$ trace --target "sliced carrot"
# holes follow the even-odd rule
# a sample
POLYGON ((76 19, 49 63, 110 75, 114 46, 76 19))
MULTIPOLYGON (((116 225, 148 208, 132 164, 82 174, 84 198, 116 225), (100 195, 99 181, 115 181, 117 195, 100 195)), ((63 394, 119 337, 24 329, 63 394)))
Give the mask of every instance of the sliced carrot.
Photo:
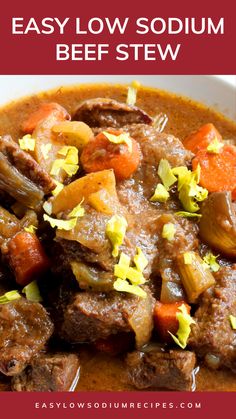
POLYGON ((207 152, 207 150, 200 150, 192 161, 192 167, 194 171, 199 163, 201 169, 200 180, 199 184, 210 191, 208 192, 227 191, 232 191, 232 198, 236 200, 236 147, 231 145, 225 145, 220 152, 216 154, 207 152))
POLYGON ((70 115, 68 113, 65 108, 64 108, 60 105, 56 103, 52 102, 53 103, 42 103, 38 109, 36 111, 29 115, 28 119, 25 120, 22 125, 22 130, 26 133, 32 133, 38 124, 43 120, 53 114, 54 114, 57 120, 60 121, 66 120, 70 119, 70 115))
MULTIPOLYGON (((115 144, 109 141, 103 133, 99 133, 94 139, 90 140, 88 144, 84 148, 81 155, 81 162, 85 171, 89 173, 109 169, 113 169, 117 179, 120 180, 130 178, 137 169, 139 164, 141 155, 139 145, 135 140, 131 138, 132 143, 132 147, 131 151, 126 143, 119 144, 115 144)), ((120 135, 121 131, 112 131, 112 135, 120 135)))
POLYGON ((180 306, 184 304, 187 310, 188 314, 190 314, 190 306, 184 302, 166 303, 165 304, 158 301, 155 305, 154 312, 154 321, 155 329, 157 330, 159 337, 162 341, 167 343, 173 341, 168 331, 175 335, 178 331, 179 323, 176 315, 180 306))
POLYGON ((183 144, 185 148, 191 151, 195 154, 200 150, 205 149, 206 149, 209 144, 215 139, 219 140, 217 141, 222 141, 222 137, 218 131, 212 123, 204 124, 201 128, 196 131, 192 133, 183 140, 183 144))
POLYGON ((234 188, 234 190, 232 192, 232 200, 236 200, 236 188, 234 188))
POLYGON ((33 280, 38 278, 40 274, 46 271, 49 267, 49 261, 39 240, 36 235, 25 231, 22 231, 17 234, 9 241, 8 246, 8 254, 10 265, 15 275, 16 282, 21 286, 25 286, 33 280))

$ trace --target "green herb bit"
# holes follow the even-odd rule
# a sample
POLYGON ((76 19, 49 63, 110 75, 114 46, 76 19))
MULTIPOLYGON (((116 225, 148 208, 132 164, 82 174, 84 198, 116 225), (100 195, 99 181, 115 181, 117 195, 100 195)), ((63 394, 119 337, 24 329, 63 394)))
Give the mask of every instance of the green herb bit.
POLYGON ((177 179, 172 172, 172 170, 168 160, 164 159, 161 159, 159 163, 158 170, 158 174, 163 184, 167 191, 168 191, 171 186, 177 181, 177 179))
POLYGON ((26 296, 27 300, 34 302, 41 302, 42 300, 42 296, 41 298, 40 292, 38 287, 37 282, 38 281, 34 280, 23 288, 22 293, 24 293, 26 296))
POLYGON ((171 332, 167 331, 172 337, 176 344, 182 348, 183 350, 187 346, 187 342, 190 334, 191 332, 191 324, 195 324, 195 322, 192 318, 188 313, 186 308, 184 304, 183 304, 177 309, 181 312, 176 314, 176 317, 179 323, 179 327, 176 336, 174 336, 171 332))
POLYGON ((213 272, 217 272, 220 268, 220 266, 216 260, 219 255, 215 256, 210 252, 203 257, 203 260, 213 272))
POLYGON ((156 188, 154 192, 154 193, 150 199, 151 202, 158 202, 165 203, 168 199, 170 195, 165 186, 159 183, 160 184, 157 184, 156 188))
POLYGON ((229 315, 230 325, 231 323, 231 328, 234 330, 236 330, 236 317, 232 315, 229 315))
POLYGON ((174 238, 176 231, 175 225, 172 223, 165 223, 162 230, 162 238, 164 238, 168 240, 168 241, 172 241, 174 238))

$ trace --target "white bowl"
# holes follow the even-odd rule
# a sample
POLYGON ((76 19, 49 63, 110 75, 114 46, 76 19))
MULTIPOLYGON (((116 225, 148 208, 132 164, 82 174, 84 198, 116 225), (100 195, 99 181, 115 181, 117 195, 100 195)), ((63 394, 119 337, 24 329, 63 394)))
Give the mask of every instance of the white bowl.
POLYGON ((137 75, 133 76, 105 75, 80 75, 76 76, 62 75, 58 75, 46 76, 42 75, 32 76, 13 76, 8 75, 4 76, 0 76, 0 106, 10 101, 14 100, 23 96, 60 86, 81 83, 97 83, 101 82, 126 84, 135 79, 140 81, 143 85, 155 87, 173 92, 179 94, 190 97, 211 107, 216 109, 232 119, 236 119, 236 86, 226 82, 215 76, 201 76, 179 75, 175 76, 169 75, 165 76, 153 75, 137 75))

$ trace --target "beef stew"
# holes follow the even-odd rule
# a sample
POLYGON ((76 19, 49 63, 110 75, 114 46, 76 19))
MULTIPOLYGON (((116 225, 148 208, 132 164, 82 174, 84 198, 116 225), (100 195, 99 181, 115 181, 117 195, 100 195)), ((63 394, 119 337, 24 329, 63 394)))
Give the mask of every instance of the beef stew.
POLYGON ((130 87, 104 84, 65 87, 22 99, 0 109, 0 234, 1 256, 0 289, 0 389, 16 391, 68 391, 74 389, 81 391, 163 390, 236 391, 236 385, 236 223, 235 219, 236 203, 236 124, 222 115, 190 100, 154 89, 134 85, 130 87))

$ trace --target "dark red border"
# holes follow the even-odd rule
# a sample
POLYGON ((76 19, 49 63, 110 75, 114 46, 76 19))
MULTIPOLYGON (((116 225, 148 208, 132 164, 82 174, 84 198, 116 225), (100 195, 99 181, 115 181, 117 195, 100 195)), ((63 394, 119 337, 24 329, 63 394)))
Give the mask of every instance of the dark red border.
POLYGON ((172 418, 183 419, 208 418, 221 419, 227 416, 234 417, 235 407, 235 393, 201 393, 151 392, 121 392, 117 393, 97 392, 82 392, 80 393, 2 393, 0 398, 1 402, 1 417, 12 419, 18 417, 33 419, 39 419, 84 418, 88 419, 101 418, 110 418, 114 419, 118 418, 127 419, 133 418, 142 419, 145 417, 149 419, 165 418, 166 419, 172 418), (81 408, 70 408, 70 404, 71 406, 78 404, 91 404, 93 407, 81 408), (124 402, 132 405, 128 408, 121 408, 116 404, 124 402), (101 407, 102 402, 108 404, 113 403, 114 407, 105 409, 101 407), (157 404, 157 408, 150 408, 151 402, 153 405, 157 404), (142 407, 145 402, 146 408, 142 407))

